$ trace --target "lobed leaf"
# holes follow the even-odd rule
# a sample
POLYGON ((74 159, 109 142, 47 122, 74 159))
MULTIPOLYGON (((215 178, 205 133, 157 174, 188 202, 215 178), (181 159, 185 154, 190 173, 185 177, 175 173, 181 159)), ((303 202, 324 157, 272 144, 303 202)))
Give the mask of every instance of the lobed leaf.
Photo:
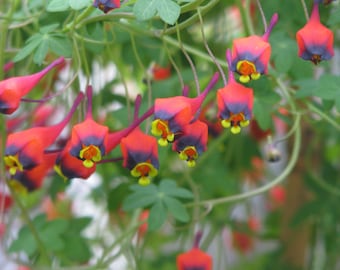
POLYGON ((69 4, 69 0, 51 0, 48 4, 46 10, 49 12, 60 12, 68 10, 70 6, 69 4))
POLYGON ((165 196, 163 200, 166 206, 169 211, 174 217, 176 219, 183 222, 188 222, 190 218, 188 213, 184 205, 178 200, 171 197, 165 196))
POLYGON ((158 229, 162 226, 166 219, 167 215, 166 207, 165 207, 164 203, 160 200, 152 206, 149 213, 148 222, 148 229, 149 231, 153 231, 158 229))

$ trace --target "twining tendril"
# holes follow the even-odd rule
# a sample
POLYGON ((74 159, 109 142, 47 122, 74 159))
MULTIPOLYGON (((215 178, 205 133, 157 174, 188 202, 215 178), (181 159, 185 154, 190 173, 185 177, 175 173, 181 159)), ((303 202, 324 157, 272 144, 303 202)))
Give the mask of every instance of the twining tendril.
POLYGON ((258 8, 260 12, 261 17, 263 22, 264 28, 264 32, 266 32, 268 27, 267 24, 267 23, 264 13, 260 0, 256 0, 258 8))
POLYGON ((184 47, 182 43, 179 29, 177 26, 177 37, 179 44, 181 50, 189 63, 190 66, 192 70, 196 87, 197 95, 200 95, 200 87, 198 77, 195 66, 194 65, 192 61, 192 60, 189 55, 184 48, 184 47))
POLYGON ((306 5, 305 0, 301 0, 301 4, 303 8, 304 13, 307 21, 309 20, 309 15, 308 10, 306 5))
POLYGON ((168 56, 168 58, 172 66, 175 70, 177 74, 182 90, 183 89, 185 85, 184 82, 181 71, 180 70, 178 66, 174 60, 170 51, 166 42, 163 39, 163 44, 168 56))
POLYGON ((294 167, 298 159, 301 146, 301 129, 300 125, 301 119, 301 114, 296 114, 296 115, 293 127, 294 131, 294 140, 293 145, 292 154, 288 163, 284 170, 278 176, 268 183, 258 188, 239 194, 220 198, 202 201, 195 203, 190 203, 186 205, 189 207, 193 207, 199 205, 204 205, 209 208, 217 205, 222 204, 234 202, 247 199, 261 194, 269 190, 281 182, 290 174, 294 167))
POLYGON ((202 35, 203 42, 206 49, 208 53, 211 57, 213 61, 217 67, 221 75, 224 85, 228 84, 223 70, 221 66, 212 52, 209 46, 205 37, 203 25, 203 19, 201 13, 200 8, 198 8, 197 11, 199 18, 200 22, 200 26, 202 35))

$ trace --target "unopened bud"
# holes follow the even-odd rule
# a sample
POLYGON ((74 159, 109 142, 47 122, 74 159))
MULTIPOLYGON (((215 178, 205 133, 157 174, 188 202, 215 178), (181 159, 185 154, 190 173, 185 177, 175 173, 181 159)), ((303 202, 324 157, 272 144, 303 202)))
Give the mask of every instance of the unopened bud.
POLYGON ((280 160, 281 158, 281 153, 275 146, 271 145, 272 146, 269 146, 267 151, 266 153, 266 157, 267 161, 272 162, 276 162, 280 160))

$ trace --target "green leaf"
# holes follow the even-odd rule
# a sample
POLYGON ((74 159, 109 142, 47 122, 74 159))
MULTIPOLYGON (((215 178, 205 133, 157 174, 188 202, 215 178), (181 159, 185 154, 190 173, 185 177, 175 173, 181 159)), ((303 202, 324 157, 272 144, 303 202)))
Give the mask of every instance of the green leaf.
POLYGON ((157 9, 158 4, 156 3, 160 0, 140 0, 134 5, 133 12, 137 19, 142 20, 147 20, 151 18, 156 15, 157 9))
POLYGON ((60 12, 68 10, 70 6, 69 5, 69 0, 51 0, 47 6, 46 10, 49 12, 60 12))
POLYGON ((340 95, 336 98, 335 102, 335 106, 338 112, 340 113, 340 95))
POLYGON ((260 99, 259 98, 255 98, 254 101, 253 110, 254 116, 257 121, 259 125, 262 130, 266 130, 270 128, 272 124, 272 117, 270 112, 268 112, 268 106, 271 106, 271 104, 266 102, 264 102, 260 99))
POLYGON ((152 206, 149 213, 148 222, 148 231, 153 231, 158 229, 162 226, 165 221, 167 217, 167 212, 162 200, 160 200, 152 206))
POLYGON ((88 244, 87 241, 83 238, 77 235, 66 235, 65 240, 64 238, 65 248, 65 254, 70 261, 75 262, 83 263, 88 262, 88 261, 92 255, 88 244))
POLYGON ((167 179, 165 179, 160 182, 159 190, 167 195, 171 197, 176 197, 189 199, 193 198, 193 196, 192 192, 184 188, 178 187, 175 181, 167 179))
POLYGON ((55 219, 51 221, 47 221, 45 227, 42 231, 41 233, 48 235, 59 234, 60 234, 64 232, 68 229, 69 223, 66 219, 61 219, 61 218, 59 219, 55 219))
POLYGON ((296 57, 297 53, 297 49, 296 42, 290 38, 288 34, 280 31, 281 32, 276 32, 272 34, 270 39, 271 39, 272 48, 274 48, 272 57, 274 61, 276 70, 280 72, 285 73, 290 70, 296 57))
POLYGON ((58 35, 51 35, 50 39, 49 40, 49 48, 55 53, 60 56, 69 57, 73 56, 72 55, 72 45, 70 41, 64 36, 58 35))
POLYGON ((37 245, 35 240, 31 232, 28 228, 29 227, 23 227, 19 232, 17 239, 12 242, 8 250, 10 252, 25 252, 28 256, 32 256, 37 250, 37 245))
POLYGON ((301 79, 303 80, 298 80, 294 82, 295 85, 299 87, 299 88, 296 92, 295 96, 297 97, 295 98, 302 98, 312 96, 314 95, 316 91, 319 84, 319 81, 316 81, 312 79, 301 79))
POLYGON ((86 217, 86 216, 84 217, 74 218, 70 220, 69 225, 68 231, 70 232, 74 232, 79 233, 85 229, 91 222, 92 221, 92 217, 86 217))
POLYGON ((147 186, 142 186, 138 184, 136 184, 131 186, 130 185, 130 189, 135 192, 143 193, 148 194, 153 194, 158 192, 158 189, 156 185, 155 184, 151 184, 147 186))
POLYGON ((128 198, 126 198, 123 202, 123 210, 128 211, 133 210, 139 208, 143 208, 148 206, 154 203, 158 200, 157 193, 151 194, 146 194, 142 192, 136 192, 126 197, 128 198))
POLYGON ((72 9, 77 10, 78 10, 82 9, 91 5, 91 1, 87 0, 69 0, 69 5, 72 9))
POLYGON ((123 183, 109 191, 107 199, 107 206, 109 211, 113 212, 118 211, 121 206, 122 202, 128 193, 129 184, 123 183))
POLYGON ((33 60, 35 63, 41 65, 44 60, 47 54, 49 49, 49 45, 48 38, 43 38, 42 42, 41 42, 36 50, 35 54, 34 52, 33 60))
POLYGON ((340 89, 339 84, 340 86, 340 78, 337 76, 329 74, 324 74, 319 80, 319 84, 316 91, 315 90, 314 95, 323 99, 333 100, 334 99, 340 95, 340 89))
POLYGON ((43 36, 39 33, 34 35, 27 41, 29 41, 16 55, 13 60, 15 62, 17 62, 25 58, 33 52, 39 45, 42 41, 43 36))
POLYGON ((332 25, 340 24, 340 7, 338 4, 336 7, 335 5, 333 9, 332 7, 332 12, 330 12, 330 15, 327 22, 327 25, 334 26, 332 25))
POLYGON ((159 186, 159 190, 164 192, 166 193, 168 189, 172 189, 177 188, 177 185, 175 181, 170 179, 164 179, 160 182, 159 186))
POLYGON ((300 224, 313 217, 320 215, 325 209, 323 202, 320 200, 314 200, 304 204, 297 212, 293 218, 291 222, 292 227, 293 226, 296 226, 300 224))
POLYGON ((163 200, 166 206, 169 211, 175 218, 176 219, 183 222, 188 222, 190 218, 186 209, 182 203, 178 200, 171 197, 165 196, 163 200))
POLYGON ((54 23, 56 24, 53 24, 41 27, 40 30, 40 31, 42 34, 46 34, 52 32, 58 28, 59 27, 59 23, 54 23))
POLYGON ((162 20, 167 23, 172 25, 176 23, 176 22, 179 17, 180 13, 180 6, 176 3, 171 0, 159 0, 157 3, 157 7, 158 13, 162 20))

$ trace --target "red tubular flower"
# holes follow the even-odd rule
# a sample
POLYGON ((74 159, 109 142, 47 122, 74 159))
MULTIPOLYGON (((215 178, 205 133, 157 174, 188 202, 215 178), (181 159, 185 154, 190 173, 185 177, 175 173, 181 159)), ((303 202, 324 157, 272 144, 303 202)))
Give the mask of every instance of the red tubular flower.
POLYGON ((113 9, 121 7, 120 6, 120 0, 95 0, 93 4, 94 7, 98 8, 104 12, 105 13, 107 13, 113 9))
POLYGON ((123 166, 128 168, 130 171, 132 176, 139 178, 138 183, 144 186, 150 184, 151 178, 156 176, 159 168, 158 155, 157 141, 155 138, 144 133, 137 127, 128 135, 124 138, 122 138, 120 143, 121 149, 123 156, 123 166))
POLYGON ((56 160, 54 167, 54 169, 65 181, 69 179, 78 178, 86 179, 90 177, 95 171, 96 167, 95 163, 94 166, 90 167, 85 167, 82 160, 75 157, 70 154, 70 141, 68 141, 68 142, 64 148, 59 154, 56 160))
POLYGON ((55 114, 56 108, 48 104, 42 104, 36 108, 33 113, 32 120, 32 125, 35 126, 42 126, 46 125, 46 124, 51 116, 52 116, 54 112, 55 114))
POLYGON ((195 243, 192 249, 191 249, 187 252, 178 255, 176 260, 177 264, 177 270, 212 270, 212 259, 210 255, 204 252, 200 249, 199 250, 198 244, 201 237, 201 233, 196 235, 195 243))
MULTIPOLYGON (((240 133, 242 127, 248 126, 252 117, 252 113, 254 97, 253 94, 253 89, 244 86, 236 82, 233 73, 229 68, 229 80, 227 85, 217 91, 218 116, 221 120, 221 123, 224 128, 231 128, 231 132, 234 134, 240 133)), ((231 58, 229 49, 227 52, 227 56, 228 64, 230 67, 230 60, 231 58)))
POLYGON ((260 227, 260 224, 256 217, 250 217, 248 221, 246 222, 238 222, 237 224, 237 228, 232 231, 232 244, 235 249, 244 254, 249 252, 253 250, 254 248, 254 242, 255 238, 254 238, 253 234, 259 231, 260 227))
POLYGON ((31 75, 22 76, 18 77, 14 77, 6 79, 0 82, 0 113, 9 114, 13 113, 19 106, 21 98, 31 91, 48 72, 53 68, 60 64, 64 63, 64 58, 62 57, 53 62, 48 66, 39 72, 31 75))
POLYGON ((158 141, 159 145, 164 146, 168 145, 169 142, 173 142, 175 139, 175 135, 181 134, 185 125, 189 124, 195 117, 199 109, 205 98, 209 92, 217 82, 219 77, 218 73, 215 73, 212 78, 205 90, 198 96, 194 98, 191 98, 183 96, 178 96, 166 98, 159 98, 155 100, 154 111, 154 121, 152 122, 151 133, 156 136, 160 136, 160 139, 158 141))
POLYGON ((6 73, 11 69, 14 67, 14 62, 10 61, 11 62, 7 62, 3 67, 3 72, 6 73))
MULTIPOLYGON (((13 203, 13 200, 11 196, 10 195, 3 192, 0 192, 0 200, 1 204, 3 201, 3 211, 6 212, 10 209, 13 203)), ((1 238, 1 234, 0 232, 0 236, 1 238)), ((1 210, 0 212, 1 214, 1 210)))
POLYGON ((151 79, 151 80, 158 81, 164 80, 170 77, 171 75, 171 66, 169 65, 165 67, 163 67, 156 63, 152 62, 149 68, 148 67, 148 72, 151 79))
POLYGON ((28 170, 18 171, 12 176, 10 180, 10 184, 18 191, 33 191, 41 187, 46 176, 52 169, 56 159, 58 152, 51 153, 47 153, 43 155, 43 159, 41 163, 33 168, 28 170))
POLYGON ((106 154, 107 148, 109 130, 107 126, 101 125, 97 123, 93 120, 92 111, 92 87, 88 86, 86 90, 87 100, 87 113, 84 121, 76 125, 72 129, 70 147, 70 154, 75 157, 83 161, 83 166, 89 168, 93 167, 95 163, 101 161, 102 157, 106 154))
POLYGON ((139 221, 143 222, 139 227, 137 233, 137 241, 138 243, 143 239, 145 234, 146 234, 148 228, 148 224, 147 222, 149 215, 150 210, 146 209, 140 213, 138 220, 139 218, 139 221))
POLYGON ((208 138, 208 126, 203 122, 198 120, 190 124, 186 125, 183 130, 183 134, 174 142, 173 146, 173 150, 179 153, 180 159, 187 161, 187 165, 190 167, 194 167, 196 163, 196 159, 205 151, 206 151, 208 138))
POLYGON ((298 56, 305 60, 311 60, 315 65, 323 60, 327 60, 331 59, 334 54, 333 45, 334 36, 332 31, 320 23, 319 8, 317 2, 314 2, 313 9, 309 20, 305 26, 296 33, 296 37, 298 48, 298 56))
POLYGON ((254 80, 259 79, 262 74, 266 74, 268 70, 268 63, 270 59, 271 51, 271 47, 268 41, 271 32, 278 20, 278 14, 274 14, 271 20, 270 24, 268 28, 262 37, 255 35, 243 38, 240 38, 233 40, 232 57, 231 69, 235 72, 237 72, 240 76, 239 80, 243 83, 247 83, 252 79, 254 80))
POLYGON ((281 185, 279 185, 272 187, 269 191, 269 196, 271 209, 275 209, 279 207, 283 206, 286 201, 286 191, 285 187, 281 185))
MULTIPOLYGON (((91 148, 96 150, 96 155, 93 155, 91 160, 85 162, 93 166, 84 166, 84 155, 81 159, 71 154, 72 140, 69 140, 63 150, 57 158, 54 168, 57 173, 66 180, 68 179, 77 178, 87 179, 89 177, 95 172, 96 168, 96 160, 100 153, 100 158, 103 153, 99 151, 102 147, 97 145, 96 147, 91 148)), ((120 141, 132 131, 143 121, 153 113, 153 106, 141 117, 137 119, 128 127, 122 130, 114 132, 108 133, 104 141, 107 141, 102 145, 105 149, 105 155, 112 151, 115 147, 119 145, 120 141)), ((86 150, 92 149, 84 147, 80 150, 84 149, 83 154, 85 153, 86 150)), ((84 130, 84 134, 87 132, 84 130)), ((96 133, 99 134, 100 132, 96 133)))
POLYGON ((68 115, 59 123, 55 125, 43 127, 36 127, 10 134, 7 139, 4 159, 6 167, 11 175, 15 175, 17 171, 22 171, 34 168, 36 166, 42 163, 44 158, 44 152, 46 148, 52 145, 63 129, 69 121, 83 97, 83 94, 80 93, 76 99, 68 115))
MULTIPOLYGON (((150 184, 151 178, 156 176, 159 168, 158 153, 157 140, 153 137, 146 134, 141 131, 139 127, 137 127, 125 137, 121 139, 120 144, 123 157, 123 166, 128 168, 130 171, 132 176, 139 178, 139 184, 144 186, 150 184)), ((134 120, 138 119, 138 115, 141 102, 141 97, 139 94, 136 99, 135 105, 134 120)))

